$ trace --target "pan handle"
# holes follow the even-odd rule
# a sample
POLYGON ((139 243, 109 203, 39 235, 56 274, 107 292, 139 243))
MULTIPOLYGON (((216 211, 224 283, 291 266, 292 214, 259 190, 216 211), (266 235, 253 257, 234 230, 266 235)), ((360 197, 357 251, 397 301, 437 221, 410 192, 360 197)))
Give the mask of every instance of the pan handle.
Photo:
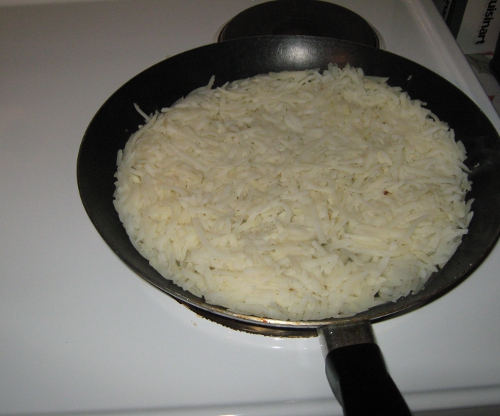
POLYGON ((325 355, 325 366, 327 378, 335 396, 342 406, 345 416, 385 416, 390 415, 401 416, 412 415, 403 397, 388 372, 380 348, 376 343, 370 322, 365 321, 353 324, 325 327, 318 330, 323 351, 325 355))

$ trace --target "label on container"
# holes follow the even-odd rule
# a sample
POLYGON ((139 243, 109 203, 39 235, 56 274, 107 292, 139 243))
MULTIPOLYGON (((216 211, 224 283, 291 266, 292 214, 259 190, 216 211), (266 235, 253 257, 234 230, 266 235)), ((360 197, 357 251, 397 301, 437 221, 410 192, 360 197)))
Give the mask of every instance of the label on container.
POLYGON ((496 44, 500 31, 500 9, 499 0, 433 0, 440 13, 455 37, 464 54, 485 53, 493 53, 495 49, 496 44))

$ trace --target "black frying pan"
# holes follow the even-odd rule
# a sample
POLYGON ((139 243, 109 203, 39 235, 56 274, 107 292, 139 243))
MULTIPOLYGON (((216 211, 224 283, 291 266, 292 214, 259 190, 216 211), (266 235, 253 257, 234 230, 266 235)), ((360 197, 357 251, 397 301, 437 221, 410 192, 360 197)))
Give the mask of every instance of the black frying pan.
POLYGON ((497 241, 500 231, 500 141, 496 131, 481 110, 463 93, 441 77, 414 62, 378 49, 333 39, 296 36, 271 36, 240 39, 204 46, 175 56, 157 64, 133 78, 112 95, 95 115, 84 136, 78 157, 77 176, 81 198, 89 216, 99 233, 116 254, 140 276, 163 291, 190 306, 234 320, 275 328, 317 328, 326 355, 326 372, 333 391, 347 414, 391 415, 410 414, 405 402, 385 368, 382 355, 373 338, 371 323, 424 305, 449 291, 469 275, 482 262, 497 241), (448 122, 455 131, 457 140, 464 142, 468 155, 467 163, 473 185, 468 197, 473 199, 474 216, 468 232, 456 253, 444 268, 432 276, 423 291, 391 303, 375 307, 354 317, 302 322, 281 321, 233 313, 182 290, 171 281, 160 276, 132 246, 113 206, 114 178, 117 151, 123 148, 129 137, 144 121, 133 106, 137 103, 145 113, 152 113, 171 104, 194 89, 206 85, 212 75, 216 75, 216 86, 230 81, 273 71, 325 68, 332 62, 342 67, 347 64, 361 68, 369 75, 389 77, 388 84, 402 87, 414 99, 420 99, 441 119, 448 122))

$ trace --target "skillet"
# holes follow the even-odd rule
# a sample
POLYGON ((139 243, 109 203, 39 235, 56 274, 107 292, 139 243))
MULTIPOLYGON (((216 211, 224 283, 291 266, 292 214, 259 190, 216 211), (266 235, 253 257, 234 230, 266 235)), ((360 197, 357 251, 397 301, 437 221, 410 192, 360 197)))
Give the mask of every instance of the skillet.
POLYGON ((139 276, 176 299, 193 307, 232 320, 271 328, 312 329, 317 331, 325 356, 327 378, 346 415, 404 415, 412 414, 386 369, 381 351, 374 338, 371 324, 418 308, 447 293, 471 274, 486 257, 494 246, 500 234, 500 142, 498 134, 483 112, 460 90, 437 74, 405 58, 371 47, 334 39, 304 36, 264 36, 231 40, 200 47, 169 58, 145 70, 120 87, 100 108, 87 128, 80 147, 77 164, 77 180, 82 202, 93 224, 111 249, 139 276), (472 207, 474 214, 467 234, 456 252, 443 269, 433 274, 422 291, 393 302, 375 307, 351 317, 311 321, 284 321, 239 314, 208 303, 180 288, 154 270, 132 245, 113 205, 113 199, 117 152, 144 121, 135 108, 136 103, 147 115, 170 105, 196 88, 207 84, 211 76, 215 74, 215 85, 219 86, 227 82, 273 71, 316 69, 325 69, 330 62, 344 68, 346 64, 362 68, 366 75, 388 77, 388 85, 399 86, 413 98, 423 101, 430 110, 455 130, 456 140, 462 141, 467 151, 466 165, 470 170, 469 177, 473 184, 467 198, 475 199, 472 207))

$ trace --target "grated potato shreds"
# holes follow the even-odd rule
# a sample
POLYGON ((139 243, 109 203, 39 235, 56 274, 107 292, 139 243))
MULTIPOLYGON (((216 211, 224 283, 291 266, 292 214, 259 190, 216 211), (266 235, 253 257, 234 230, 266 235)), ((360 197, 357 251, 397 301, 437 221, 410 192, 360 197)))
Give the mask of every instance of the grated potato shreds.
POLYGON ((285 320, 313 320, 350 315, 421 290, 431 273, 448 261, 467 232, 472 213, 464 197, 470 186, 464 164, 465 150, 448 126, 400 89, 387 86, 385 79, 364 76, 361 69, 330 66, 327 71, 282 72, 262 75, 213 88, 213 81, 150 118, 129 140, 117 160, 115 206, 135 248, 164 276, 195 295, 239 313, 285 320))

